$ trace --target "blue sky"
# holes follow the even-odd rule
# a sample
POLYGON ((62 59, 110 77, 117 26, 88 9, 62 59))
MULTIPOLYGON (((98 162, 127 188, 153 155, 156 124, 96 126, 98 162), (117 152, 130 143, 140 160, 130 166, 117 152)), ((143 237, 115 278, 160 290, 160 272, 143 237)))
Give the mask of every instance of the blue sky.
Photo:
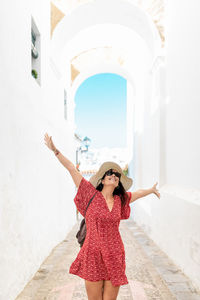
POLYGON ((101 73, 88 78, 81 85, 77 91, 75 98, 76 107, 75 108, 75 115, 76 131, 83 139, 86 135, 91 139, 91 147, 99 148, 104 147, 126 147, 126 80, 122 77, 118 75, 110 73, 101 73))

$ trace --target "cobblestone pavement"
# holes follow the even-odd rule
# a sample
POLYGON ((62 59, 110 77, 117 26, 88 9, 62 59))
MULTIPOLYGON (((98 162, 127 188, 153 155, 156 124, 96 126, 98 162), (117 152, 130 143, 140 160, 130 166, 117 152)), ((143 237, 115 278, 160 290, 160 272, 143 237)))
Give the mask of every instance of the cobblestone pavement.
MULTIPOLYGON (((200 296, 192 285, 190 281, 148 237, 144 233, 136 224, 132 219, 120 221, 120 231, 124 244, 126 255, 126 273, 129 284, 120 286, 119 292, 117 300, 171 300, 175 299, 182 300, 200 300, 200 296)), ((64 241, 55 247, 47 258, 43 263, 33 278, 26 286, 20 295, 15 300, 87 300, 87 296, 85 290, 84 279, 72 274, 68 273, 69 267, 80 249, 75 236, 80 224, 81 218, 73 228, 64 241)))

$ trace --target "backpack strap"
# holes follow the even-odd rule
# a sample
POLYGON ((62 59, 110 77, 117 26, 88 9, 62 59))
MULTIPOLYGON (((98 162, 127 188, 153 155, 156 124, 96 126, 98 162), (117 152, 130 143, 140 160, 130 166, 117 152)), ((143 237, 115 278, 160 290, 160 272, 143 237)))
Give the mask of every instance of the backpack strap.
POLYGON ((88 208, 90 204, 97 192, 97 190, 91 199, 90 199, 87 206, 85 211, 85 215, 84 216, 86 215, 87 208, 88 208))

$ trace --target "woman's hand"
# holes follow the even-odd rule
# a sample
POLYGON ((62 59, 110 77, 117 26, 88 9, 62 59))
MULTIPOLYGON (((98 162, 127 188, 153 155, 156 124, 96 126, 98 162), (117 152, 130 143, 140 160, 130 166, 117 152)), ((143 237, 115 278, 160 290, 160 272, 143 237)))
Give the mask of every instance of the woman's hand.
MULTIPOLYGON (((81 181, 83 177, 80 172, 79 172, 71 161, 59 152, 60 153, 58 157, 58 159, 61 163, 69 172, 77 188, 78 188, 81 181)), ((54 151, 55 155, 57 153, 55 152, 57 149, 54 144, 50 135, 50 138, 46 132, 44 139, 45 141, 45 143, 50 150, 54 151)))
POLYGON ((45 143, 50 150, 55 151, 56 149, 56 148, 52 140, 52 136, 49 137, 47 133, 46 133, 44 138, 45 142, 45 143))
POLYGON ((160 194, 157 189, 156 186, 158 183, 157 181, 153 186, 152 189, 152 193, 153 193, 159 198, 160 198, 160 194))

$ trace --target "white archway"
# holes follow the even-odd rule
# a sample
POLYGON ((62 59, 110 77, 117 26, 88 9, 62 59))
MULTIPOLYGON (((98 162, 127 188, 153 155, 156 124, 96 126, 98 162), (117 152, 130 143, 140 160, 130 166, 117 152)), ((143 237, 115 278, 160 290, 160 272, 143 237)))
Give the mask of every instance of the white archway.
POLYGON ((97 1, 83 5, 74 10, 71 14, 64 17, 57 26, 54 31, 52 41, 52 57, 59 57, 59 54, 62 50, 66 42, 73 38, 76 34, 85 29, 98 24, 119 24, 129 28, 136 32, 143 38, 147 45, 153 58, 157 53, 161 46, 161 40, 158 32, 153 22, 148 14, 140 8, 132 3, 127 2, 120 0, 108 0, 110 1, 100 0, 102 1, 97 1))
MULTIPOLYGON (((121 25, 113 24, 99 24, 83 30, 79 33, 75 35, 72 39, 65 43, 64 48, 59 50, 58 56, 54 58, 55 63, 60 73, 64 75, 69 64, 74 57, 79 57, 83 56, 87 51, 92 53, 92 50, 96 50, 97 53, 100 48, 107 47, 111 47, 113 50, 118 49, 120 53, 120 56, 124 59, 123 68, 130 69, 129 73, 134 72, 137 68, 137 73, 141 71, 141 69, 148 68, 152 65, 152 57, 146 44, 144 40, 135 32, 131 29, 121 25)), ((91 61, 91 56, 87 63, 87 68, 90 67, 90 63, 93 64, 97 61, 91 61)), ((97 57, 96 60, 99 60, 99 52, 97 57)))
MULTIPOLYGON (((132 3, 121 0, 101 0, 83 5, 76 9, 70 14, 65 16, 55 29, 52 41, 52 57, 61 75, 68 73, 64 80, 66 83, 70 100, 70 111, 74 112, 74 93, 76 89, 76 85, 71 86, 70 68, 71 60, 74 56, 79 56, 82 51, 86 51, 92 48, 102 46, 105 41, 100 35, 96 41, 94 38, 94 28, 110 27, 113 26, 113 36, 119 33, 114 29, 118 26, 123 27, 124 32, 130 30, 129 38, 127 38, 124 48, 130 48, 133 57, 132 64, 123 65, 123 70, 129 73, 131 78, 134 83, 134 116, 132 116, 132 140, 136 131, 141 136, 144 129, 144 123, 145 105, 149 102, 153 96, 152 89, 152 85, 154 74, 149 72, 150 67, 162 51, 161 46, 161 40, 157 29, 150 16, 144 11, 132 3), (139 54, 134 56, 136 47, 142 49, 139 54), (131 43, 133 38, 135 43, 131 43), (143 50, 147 54, 143 55, 143 50), (88 42, 88 37, 91 40, 88 42)), ((88 65, 81 69, 81 73, 78 75, 76 83, 78 87, 78 82, 94 74, 102 72, 112 72, 118 74, 118 72, 114 72, 107 68, 103 69, 103 64, 105 67, 105 62, 100 65, 98 62, 93 65, 88 65)), ((119 35, 118 43, 111 43, 113 47, 121 47, 120 42, 123 35, 119 35)), ((71 117, 74 125, 74 117, 72 112, 71 117)))
POLYGON ((125 69, 124 68, 117 65, 109 64, 105 63, 104 65, 100 64, 101 65, 98 64, 96 65, 92 68, 87 69, 86 71, 78 75, 76 79, 74 81, 72 85, 71 91, 71 95, 73 98, 75 94, 81 84, 88 78, 94 75, 101 73, 114 73, 123 77, 128 81, 134 86, 134 79, 130 73, 125 69))
POLYGON ((134 79, 130 73, 122 67, 115 65, 110 64, 106 64, 102 65, 101 63, 101 65, 97 65, 93 68, 89 69, 83 73, 79 74, 75 80, 74 81, 70 90, 69 99, 70 97, 70 111, 74 113, 72 114, 71 115, 71 121, 74 125, 74 129, 75 131, 76 127, 74 120, 75 98, 76 93, 78 89, 85 80, 94 75, 102 73, 113 73, 117 75, 121 76, 127 80, 127 121, 126 125, 127 131, 127 141, 129 157, 127 158, 129 162, 132 158, 133 149, 134 145, 134 137, 132 133, 133 130, 135 117, 134 116, 136 112, 134 109, 135 105, 136 95, 136 90, 135 86, 134 79))

